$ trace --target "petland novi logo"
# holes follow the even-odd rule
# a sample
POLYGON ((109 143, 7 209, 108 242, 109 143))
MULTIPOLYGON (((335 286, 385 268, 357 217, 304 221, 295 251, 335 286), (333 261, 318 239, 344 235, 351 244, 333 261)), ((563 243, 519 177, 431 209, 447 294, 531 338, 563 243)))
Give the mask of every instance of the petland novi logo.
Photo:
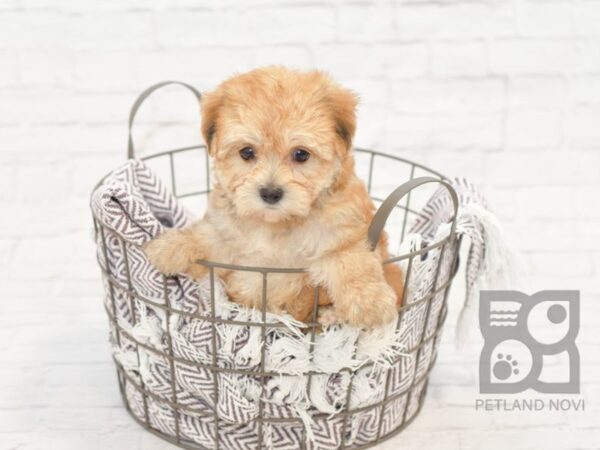
MULTIPOLYGON (((479 320, 484 342, 480 357, 479 380, 481 394, 517 394, 529 389, 544 394, 580 394, 580 357, 575 342, 580 326, 580 292, 572 290, 540 291, 530 296, 518 291, 481 290, 480 299, 479 320)), ((532 400, 516 398, 506 399, 476 399, 476 409, 512 411, 534 411, 542 409, 555 410, 585 410, 584 399, 563 398, 539 399, 532 400)))

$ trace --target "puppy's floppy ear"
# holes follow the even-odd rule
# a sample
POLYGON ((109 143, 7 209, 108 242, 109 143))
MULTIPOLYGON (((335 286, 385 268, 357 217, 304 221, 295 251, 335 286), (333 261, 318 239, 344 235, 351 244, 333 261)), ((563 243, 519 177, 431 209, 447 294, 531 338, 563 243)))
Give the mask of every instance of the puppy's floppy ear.
POLYGON ((356 129, 356 109, 358 101, 358 97, 350 90, 337 86, 331 88, 328 94, 328 99, 335 123, 335 131, 345 143, 347 150, 351 147, 356 129))
POLYGON ((201 116, 201 128, 202 134, 206 143, 208 153, 212 155, 212 145, 217 129, 217 125, 218 117, 223 101, 221 94, 214 92, 204 93, 202 97, 201 116))

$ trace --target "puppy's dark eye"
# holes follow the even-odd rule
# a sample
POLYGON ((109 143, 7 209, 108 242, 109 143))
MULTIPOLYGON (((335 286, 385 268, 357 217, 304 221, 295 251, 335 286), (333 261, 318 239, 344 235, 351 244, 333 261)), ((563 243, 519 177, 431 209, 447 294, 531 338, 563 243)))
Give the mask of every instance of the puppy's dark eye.
POLYGON ((292 154, 294 161, 302 163, 306 161, 310 158, 310 154, 307 150, 303 149, 295 149, 292 154))
POLYGON ((255 155, 254 150, 250 147, 246 147, 242 149, 239 153, 242 159, 246 160, 250 160, 255 158, 255 155))

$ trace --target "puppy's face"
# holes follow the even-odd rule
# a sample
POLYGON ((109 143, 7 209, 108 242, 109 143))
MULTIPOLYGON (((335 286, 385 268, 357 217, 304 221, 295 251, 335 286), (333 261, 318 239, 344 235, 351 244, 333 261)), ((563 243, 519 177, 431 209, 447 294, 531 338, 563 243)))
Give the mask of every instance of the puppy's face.
POLYGON ((225 82, 215 91, 203 97, 202 130, 210 153, 213 157, 215 173, 219 184, 230 199, 239 217, 250 217, 272 223, 307 217, 318 198, 328 193, 343 176, 352 159, 349 152, 355 128, 356 96, 334 84, 326 75, 319 72, 297 72, 278 67, 270 67, 253 71, 233 78, 225 82))

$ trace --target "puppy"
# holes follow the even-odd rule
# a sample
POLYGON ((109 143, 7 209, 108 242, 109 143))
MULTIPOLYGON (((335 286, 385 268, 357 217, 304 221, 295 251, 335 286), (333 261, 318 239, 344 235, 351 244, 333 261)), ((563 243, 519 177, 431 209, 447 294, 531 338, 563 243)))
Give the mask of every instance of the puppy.
MULTIPOLYGON (((388 256, 386 237, 382 236, 375 251, 369 248, 367 230, 375 210, 364 184, 355 176, 352 142, 355 131, 356 96, 319 71, 301 72, 279 67, 266 67, 236 76, 224 82, 214 91, 204 95, 202 105, 202 133, 212 160, 215 182, 204 218, 186 229, 167 231, 145 247, 146 254, 157 269, 166 274, 185 273, 197 279, 205 275, 208 269, 195 261, 201 259, 248 266, 307 268, 307 274, 268 273, 266 286, 268 311, 277 312, 286 311, 304 322, 311 317, 315 288, 319 289, 319 304, 331 304, 337 320, 359 327, 377 326, 392 321, 403 289, 402 275, 397 265, 381 263, 388 256)), ((217 270, 232 301, 260 309, 263 290, 263 275, 257 272, 217 270)))

